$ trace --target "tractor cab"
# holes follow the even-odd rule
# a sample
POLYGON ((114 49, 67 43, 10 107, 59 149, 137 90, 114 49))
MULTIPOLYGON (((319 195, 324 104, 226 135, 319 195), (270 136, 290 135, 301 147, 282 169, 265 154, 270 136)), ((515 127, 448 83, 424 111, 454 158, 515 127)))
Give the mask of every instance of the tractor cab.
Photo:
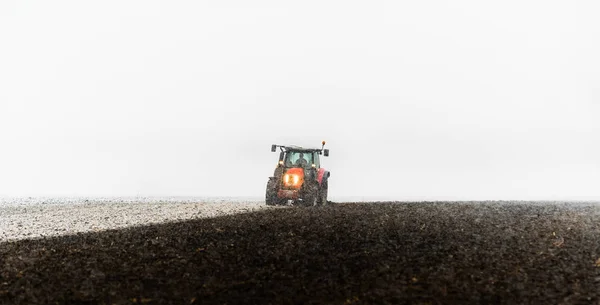
POLYGON ((320 155, 317 151, 303 150, 287 150, 282 160, 283 162, 283 166, 288 168, 295 167, 299 167, 307 169, 314 168, 318 169, 321 168, 320 163, 320 155))
POLYGON ((319 159, 316 157, 314 152, 306 151, 288 151, 285 156, 284 161, 285 167, 298 167, 307 168, 313 166, 311 165, 316 165, 315 161, 319 159))
MULTIPOLYGON (((289 146, 273 145, 271 151, 275 152, 278 146, 281 149, 278 166, 281 166, 289 168, 291 167, 314 168, 320 168, 320 155, 329 156, 329 149, 309 148, 304 148, 296 146, 289 146)), ((323 141, 323 146, 325 143, 323 141)))

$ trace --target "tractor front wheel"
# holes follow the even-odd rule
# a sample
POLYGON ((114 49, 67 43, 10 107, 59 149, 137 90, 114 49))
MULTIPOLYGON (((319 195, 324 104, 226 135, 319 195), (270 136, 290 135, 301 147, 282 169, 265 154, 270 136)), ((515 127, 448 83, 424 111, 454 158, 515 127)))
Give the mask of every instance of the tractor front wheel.
POLYGON ((319 191, 318 187, 316 185, 309 187, 303 199, 303 205, 309 207, 313 206, 317 206, 319 203, 319 191))

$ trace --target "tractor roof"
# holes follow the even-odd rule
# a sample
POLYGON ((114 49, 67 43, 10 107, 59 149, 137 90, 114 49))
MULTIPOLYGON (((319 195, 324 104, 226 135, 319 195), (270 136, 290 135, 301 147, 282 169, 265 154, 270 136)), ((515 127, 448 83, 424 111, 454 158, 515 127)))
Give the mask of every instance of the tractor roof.
POLYGON ((325 141, 322 142, 322 147, 320 148, 304 147, 293 145, 286 146, 284 145, 279 145, 275 144, 271 145, 271 152, 275 152, 278 146, 280 148, 281 152, 290 151, 311 152, 316 152, 320 154, 325 154, 325 156, 329 156, 329 151, 328 149, 324 149, 325 141))
POLYGON ((294 145, 289 145, 291 146, 281 146, 284 147, 286 151, 320 151, 323 149, 321 148, 314 148, 302 147, 294 145))

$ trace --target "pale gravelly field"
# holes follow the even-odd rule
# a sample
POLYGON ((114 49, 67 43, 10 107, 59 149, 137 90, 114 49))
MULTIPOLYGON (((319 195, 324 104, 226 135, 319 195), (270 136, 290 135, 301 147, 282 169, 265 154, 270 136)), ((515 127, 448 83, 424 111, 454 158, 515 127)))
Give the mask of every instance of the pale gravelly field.
POLYGON ((87 232, 96 232, 111 229, 116 229, 135 226, 187 220, 198 218, 207 218, 252 211, 267 208, 262 202, 244 199, 194 198, 15 198, 11 199, 0 199, 0 242, 19 239, 48 237, 87 232))

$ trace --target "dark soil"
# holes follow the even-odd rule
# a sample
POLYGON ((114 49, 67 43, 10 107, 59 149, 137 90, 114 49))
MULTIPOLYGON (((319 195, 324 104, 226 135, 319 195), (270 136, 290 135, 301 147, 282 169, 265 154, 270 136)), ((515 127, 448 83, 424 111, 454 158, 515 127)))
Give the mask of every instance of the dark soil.
POLYGON ((361 204, 351 203, 315 208, 280 208, 230 216, 36 240, 0 243, 0 304, 130 304, 134 303, 157 304, 398 304, 476 303, 600 304, 600 215, 598 206, 543 203, 383 203, 361 204))

